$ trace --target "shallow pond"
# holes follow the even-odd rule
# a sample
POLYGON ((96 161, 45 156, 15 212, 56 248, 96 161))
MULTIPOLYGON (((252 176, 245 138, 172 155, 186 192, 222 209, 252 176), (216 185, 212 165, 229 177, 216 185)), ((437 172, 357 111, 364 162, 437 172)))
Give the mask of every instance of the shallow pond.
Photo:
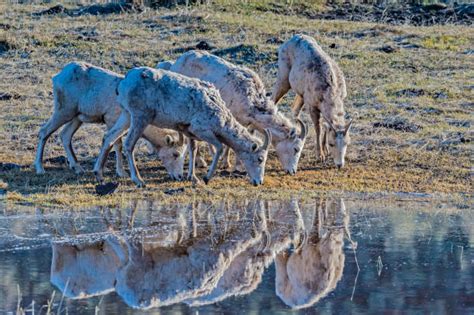
POLYGON ((225 200, 217 204, 197 203, 164 207, 152 202, 138 202, 125 209, 99 208, 79 211, 19 209, 5 209, 0 215, 0 313, 16 312, 19 303, 24 310, 45 313, 49 300, 53 311, 73 314, 182 313, 206 314, 239 313, 336 313, 340 314, 396 312, 468 314, 474 312, 474 213, 468 206, 440 203, 432 204, 425 202, 326 198, 302 201, 294 198, 286 201, 245 201, 225 200))

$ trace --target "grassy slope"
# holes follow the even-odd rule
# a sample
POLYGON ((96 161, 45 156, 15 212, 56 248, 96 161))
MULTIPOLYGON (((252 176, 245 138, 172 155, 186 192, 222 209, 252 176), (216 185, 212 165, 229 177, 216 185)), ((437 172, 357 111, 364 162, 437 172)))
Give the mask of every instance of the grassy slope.
MULTIPOLYGON (((128 179, 120 180, 121 186, 113 196, 98 198, 93 193, 95 184, 91 172, 79 178, 62 166, 46 165, 46 176, 36 176, 31 168, 0 173, 0 186, 8 187, 6 197, 9 202, 62 205, 119 204, 137 196, 159 198, 168 201, 196 196, 206 198, 232 194, 244 196, 250 194, 279 195, 297 190, 315 193, 333 190, 351 192, 400 191, 438 193, 471 193, 470 156, 469 132, 473 97, 474 56, 465 53, 473 44, 472 29, 460 26, 404 27, 340 21, 309 20, 301 16, 264 12, 270 1, 235 5, 222 0, 219 5, 188 10, 184 9, 150 11, 146 13, 74 18, 57 16, 34 18, 29 13, 45 8, 38 6, 17 6, 0 4, 1 20, 11 25, 12 29, 0 32, 0 41, 4 39, 16 48, 0 56, 0 92, 18 93, 20 98, 0 102, 0 161, 29 165, 33 162, 39 127, 48 119, 52 109, 51 76, 70 60, 82 60, 123 73, 130 67, 141 65, 154 66, 158 60, 177 58, 175 49, 194 45, 200 40, 208 40, 219 48, 234 46, 242 43, 251 46, 250 52, 227 56, 231 60, 251 67, 261 75, 270 92, 276 73, 276 52, 280 41, 288 39, 292 34, 303 32, 314 36, 340 64, 346 76, 348 85, 347 112, 356 118, 347 167, 341 171, 315 161, 312 130, 300 164, 301 171, 294 177, 283 175, 273 153, 270 159, 264 187, 252 188, 244 179, 217 178, 208 186, 189 189, 178 197, 163 195, 163 189, 192 186, 188 183, 170 183, 156 160, 144 154, 139 155, 139 167, 148 185, 148 189, 137 191, 128 179), (374 128, 373 124, 389 117, 403 118, 408 126, 417 125, 422 127, 416 132, 405 132, 387 128, 374 128), (416 49, 401 48, 397 52, 389 54, 376 50, 386 44, 399 48, 396 39, 421 46, 416 49), (425 93, 421 96, 397 95, 398 91, 412 88, 423 89, 425 93), (328 48, 333 42, 337 48, 328 48)), ((102 133, 103 127, 90 125, 81 129, 74 137, 79 160, 90 170, 102 138, 90 134, 102 133)), ((57 133, 48 142, 45 158, 64 154, 57 133)), ((291 95, 280 104, 283 111, 288 111, 288 104, 292 99, 291 95)))

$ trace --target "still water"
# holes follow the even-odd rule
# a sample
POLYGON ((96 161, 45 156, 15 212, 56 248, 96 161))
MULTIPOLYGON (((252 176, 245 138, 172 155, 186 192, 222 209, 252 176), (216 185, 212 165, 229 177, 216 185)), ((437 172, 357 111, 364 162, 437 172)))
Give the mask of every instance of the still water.
POLYGON ((19 306, 28 313, 46 313, 48 301, 54 313, 85 314, 167 314, 232 314, 334 313, 339 314, 410 312, 422 314, 429 313, 474 314, 474 213, 467 205, 385 200, 344 200, 340 198, 322 198, 304 201, 294 198, 286 201, 247 201, 225 200, 216 204, 197 203, 175 206, 161 206, 153 202, 138 202, 125 209, 100 208, 78 211, 44 211, 36 209, 5 209, 0 215, 0 313, 15 313, 19 306))

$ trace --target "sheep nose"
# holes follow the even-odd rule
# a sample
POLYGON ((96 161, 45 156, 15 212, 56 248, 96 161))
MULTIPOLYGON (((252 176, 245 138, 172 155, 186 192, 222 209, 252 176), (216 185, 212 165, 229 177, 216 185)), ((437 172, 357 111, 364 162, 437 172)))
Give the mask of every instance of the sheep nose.
POLYGON ((289 169, 291 170, 287 170, 287 174, 291 175, 295 175, 296 174, 296 170, 294 169, 289 169))
POLYGON ((253 186, 257 186, 261 184, 262 182, 259 180, 253 179, 252 182, 253 186))
POLYGON ((338 169, 341 169, 343 166, 343 164, 338 164, 336 165, 338 169))

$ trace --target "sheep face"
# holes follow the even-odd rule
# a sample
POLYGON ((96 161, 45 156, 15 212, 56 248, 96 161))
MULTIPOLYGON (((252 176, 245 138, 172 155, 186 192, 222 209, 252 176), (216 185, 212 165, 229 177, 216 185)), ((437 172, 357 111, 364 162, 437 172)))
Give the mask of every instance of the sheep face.
POLYGON ((255 142, 253 145, 253 151, 249 152, 241 152, 238 155, 239 158, 243 163, 248 174, 250 178, 250 182, 255 186, 263 184, 264 173, 268 150, 266 148, 262 147, 259 148, 255 142))
POLYGON ((158 157, 162 162, 170 177, 174 180, 181 180, 184 178, 183 173, 184 162, 185 156, 185 147, 183 141, 177 141, 170 136, 166 136, 166 145, 161 148, 158 152, 158 157))
POLYGON ((333 158, 335 164, 338 168, 342 168, 345 163, 345 158, 347 147, 350 143, 351 139, 350 138, 350 128, 352 124, 352 120, 343 127, 335 127, 331 126, 329 131, 328 138, 329 151, 333 158))
POLYGON ((265 167, 268 151, 269 144, 271 143, 272 137, 269 129, 265 129, 265 140, 263 145, 260 148, 257 143, 253 143, 250 151, 238 151, 237 154, 238 158, 242 161, 245 167, 250 178, 251 183, 256 186, 263 184, 263 180, 265 167))
POLYGON ((301 155, 302 149, 304 145, 305 139, 301 139, 295 135, 294 137, 290 137, 284 140, 279 142, 275 147, 276 153, 281 164, 283 168, 287 173, 292 175, 296 174, 297 168, 298 163, 301 155))

